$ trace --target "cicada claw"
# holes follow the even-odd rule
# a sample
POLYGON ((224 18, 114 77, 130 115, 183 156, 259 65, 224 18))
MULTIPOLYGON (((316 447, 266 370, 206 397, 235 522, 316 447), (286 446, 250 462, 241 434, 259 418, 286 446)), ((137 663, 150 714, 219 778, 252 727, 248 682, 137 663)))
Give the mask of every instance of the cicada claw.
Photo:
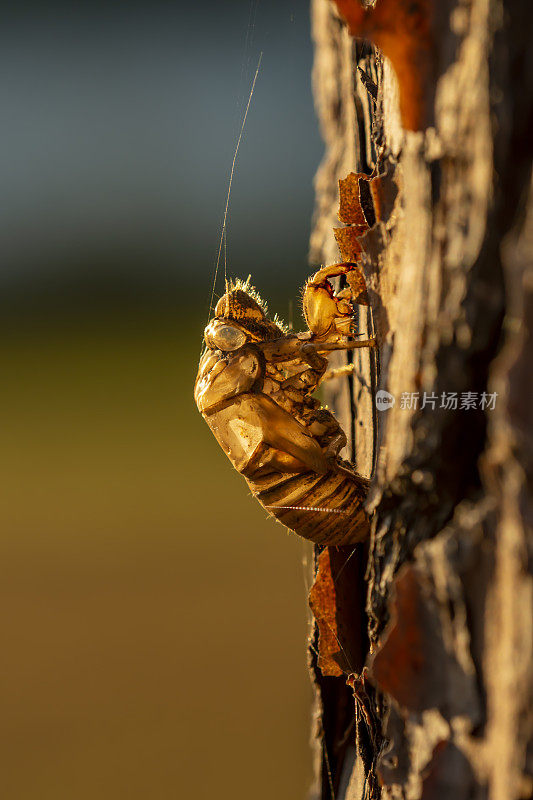
POLYGON ((353 303, 368 305, 365 282, 360 268, 356 263, 346 262, 323 267, 310 278, 305 286, 303 300, 303 308, 306 321, 315 338, 320 340, 329 339, 338 335, 345 336, 352 334, 353 330, 353 303), (346 275, 348 286, 336 293, 330 279, 346 275))

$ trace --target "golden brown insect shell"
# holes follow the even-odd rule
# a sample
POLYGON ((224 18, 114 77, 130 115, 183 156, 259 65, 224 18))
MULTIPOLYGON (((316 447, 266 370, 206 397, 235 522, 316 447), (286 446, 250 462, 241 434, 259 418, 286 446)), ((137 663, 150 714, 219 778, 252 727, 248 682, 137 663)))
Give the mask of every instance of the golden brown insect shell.
POLYGON ((365 342, 348 337, 353 322, 350 289, 335 295, 330 278, 345 275, 349 284, 357 265, 345 263, 322 268, 310 279, 304 291, 304 309, 310 329, 300 334, 285 333, 281 326, 269 320, 259 298, 248 284, 229 285, 204 333, 208 348, 201 358, 195 388, 196 403, 220 445, 234 466, 246 479, 254 495, 268 512, 296 533, 317 543, 331 545, 351 544, 369 537, 369 527, 363 504, 368 490, 368 482, 338 455, 346 443, 346 437, 335 417, 312 396, 328 367, 327 353, 375 344, 371 339, 365 342))

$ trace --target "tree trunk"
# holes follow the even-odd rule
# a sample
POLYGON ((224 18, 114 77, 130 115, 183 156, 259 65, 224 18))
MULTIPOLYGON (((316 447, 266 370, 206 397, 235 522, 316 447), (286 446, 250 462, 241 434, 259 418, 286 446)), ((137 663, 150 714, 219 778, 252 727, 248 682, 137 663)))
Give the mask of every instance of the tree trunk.
POLYGON ((360 306, 359 330, 377 335, 380 358, 356 350, 353 375, 331 385, 327 401, 336 411, 348 435, 352 459, 362 473, 373 477, 367 509, 372 512, 372 536, 368 547, 317 549, 315 591, 310 601, 317 620, 310 650, 317 691, 317 799, 395 798, 516 800, 533 796, 532 690, 533 646, 532 522, 533 518, 533 208, 531 202, 531 161, 533 64, 529 39, 533 28, 532 3, 494 0, 380 0, 364 9, 358 0, 312 0, 313 33, 316 47, 313 79, 318 113, 327 149, 316 179, 317 205, 311 244, 312 263, 358 260, 366 275, 371 310, 360 306), (394 404, 376 411, 376 389, 391 393, 394 404))

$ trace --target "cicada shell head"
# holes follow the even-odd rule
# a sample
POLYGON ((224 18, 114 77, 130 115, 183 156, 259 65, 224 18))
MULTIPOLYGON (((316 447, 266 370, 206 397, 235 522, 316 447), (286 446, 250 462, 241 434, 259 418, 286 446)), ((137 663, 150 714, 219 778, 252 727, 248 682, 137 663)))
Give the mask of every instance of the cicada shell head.
POLYGON ((229 283, 226 291, 216 304, 215 311, 215 319, 237 324, 240 329, 246 332, 249 341, 266 341, 282 337, 285 330, 279 325, 267 318, 267 307, 253 287, 249 283, 250 278, 245 282, 239 280, 229 283))

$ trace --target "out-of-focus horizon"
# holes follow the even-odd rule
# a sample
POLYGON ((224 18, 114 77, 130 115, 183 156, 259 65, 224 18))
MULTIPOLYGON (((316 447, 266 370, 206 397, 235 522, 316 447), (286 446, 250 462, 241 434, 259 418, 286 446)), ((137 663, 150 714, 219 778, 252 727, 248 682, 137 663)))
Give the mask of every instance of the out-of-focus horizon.
POLYGON ((323 150, 312 104, 309 11, 306 1, 198 4, 161 3, 21 4, 0 10, 1 173, 2 177, 0 302, 3 384, 0 405, 4 422, 0 554, 4 664, 0 693, 3 796, 10 800, 92 798, 248 797, 304 799, 311 779, 309 740, 311 691, 306 666, 306 545, 264 516, 193 406, 192 391, 209 297, 230 168, 242 114, 260 51, 264 56, 236 168, 228 223, 228 275, 248 275, 281 317, 298 306, 298 291, 308 274, 307 250, 313 203, 312 179, 323 150))
POLYGON ((96 300, 173 295, 189 309, 191 291, 200 298, 208 297, 234 147, 259 53, 263 52, 262 65, 239 154, 231 199, 227 239, 230 273, 237 275, 252 272, 256 282, 284 297, 305 279, 308 239, 313 202, 312 179, 323 149, 312 104, 310 77, 312 54, 306 1, 263 3, 188 4, 187 9, 168 3, 135 3, 122 7, 102 2, 85 6, 22 4, 2 14, 0 64, 3 77, 0 88, 4 120, 0 133, 3 195, 0 222, 3 255, 0 284, 3 296, 56 300, 66 296, 96 300))

